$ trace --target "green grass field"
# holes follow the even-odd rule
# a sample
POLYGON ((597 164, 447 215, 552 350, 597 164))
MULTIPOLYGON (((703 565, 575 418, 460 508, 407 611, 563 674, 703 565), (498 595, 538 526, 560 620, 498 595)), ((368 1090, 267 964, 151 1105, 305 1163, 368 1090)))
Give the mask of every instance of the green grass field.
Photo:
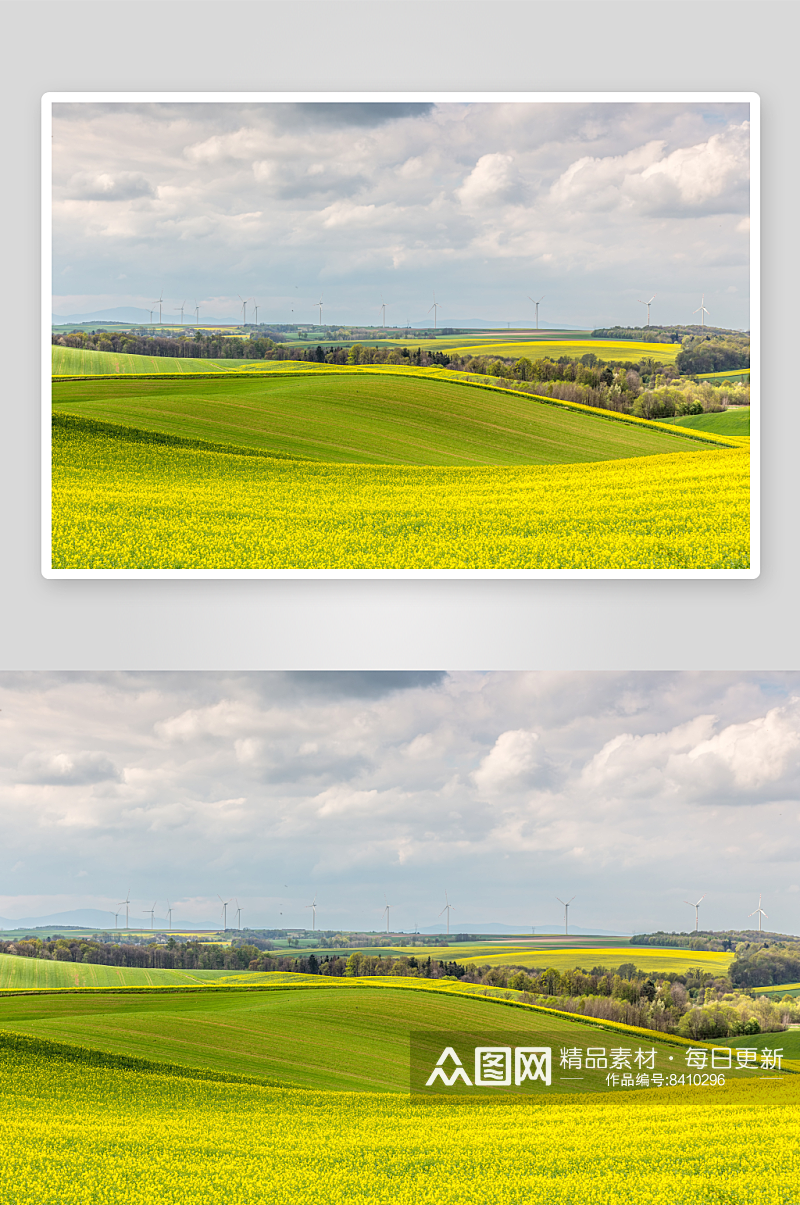
MULTIPOLYGON (((686 1044, 621 1026, 582 1021, 465 992, 439 991, 434 983, 359 979, 248 990, 217 987, 171 994, 64 994, 0 997, 0 1029, 158 1062, 249 1076, 313 1090, 403 1092, 409 1088, 409 1039, 412 1032, 438 1042, 441 1032, 475 1035, 479 1045, 506 1034, 514 1044, 559 1047, 616 1046, 634 1041, 657 1050, 662 1071, 683 1063, 686 1044)), ((556 1067, 553 1074, 555 1091, 578 1092, 604 1089, 607 1070, 581 1068, 581 1074, 556 1067)))
POLYGON ((697 415, 692 415, 661 420, 669 424, 698 431, 709 432, 725 436, 750 437, 750 407, 745 407, 729 409, 720 413, 712 413, 697 415))
POLYGON ((219 372, 240 369, 247 365, 260 363, 263 367, 264 361, 220 360, 149 356, 97 351, 58 346, 52 346, 52 372, 54 376, 65 375, 112 375, 138 373, 178 373, 219 372))
POLYGON ((792 1028, 783 1031, 711 1040, 712 1045, 728 1046, 734 1049, 741 1048, 747 1048, 759 1050, 768 1049, 781 1049, 783 1061, 800 1062, 800 1028, 792 1028))
POLYGON ((331 374, 307 373, 254 378, 241 374, 216 380, 144 380, 129 378, 54 382, 53 397, 55 411, 191 439, 241 446, 274 454, 330 463, 436 465, 486 465, 580 463, 682 451, 701 451, 704 445, 640 423, 626 422, 542 402, 514 392, 392 372, 355 370, 331 374))
POLYGON ((17 989, 44 989, 86 987, 149 986, 192 985, 215 981, 231 973, 224 971, 180 971, 153 969, 121 968, 79 963, 52 961, 2 953, 0 957, 0 990, 17 989))

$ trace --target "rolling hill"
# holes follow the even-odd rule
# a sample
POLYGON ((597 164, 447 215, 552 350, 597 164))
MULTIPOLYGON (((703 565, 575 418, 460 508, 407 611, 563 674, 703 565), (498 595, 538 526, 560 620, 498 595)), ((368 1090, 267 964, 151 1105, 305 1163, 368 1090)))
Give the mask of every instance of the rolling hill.
POLYGON ((197 985, 225 978, 231 972, 221 971, 183 971, 109 966, 42 959, 2 953, 0 957, 0 990, 79 988, 171 986, 176 985, 197 985))
POLYGON ((720 413, 712 413, 693 415, 660 420, 666 423, 687 429, 705 432, 710 432, 724 436, 750 437, 750 407, 745 407, 729 409, 720 413))
POLYGON ((214 380, 171 379, 167 381, 126 377, 53 382, 53 411, 185 439, 244 447, 270 454, 331 463, 463 466, 584 463, 683 451, 703 451, 704 444, 641 421, 624 419, 609 413, 543 402, 524 394, 420 374, 358 368, 331 373, 225 374, 214 380))
MULTIPOLYGON (((262 368, 273 362, 225 359, 221 360, 152 356, 87 350, 56 345, 52 347, 52 373, 54 377, 60 376, 107 375, 111 376, 135 374, 185 374, 236 371, 256 365, 262 368)), ((276 368, 281 362, 275 362, 276 368)))
MULTIPOLYGON (((455 1044, 466 1034, 481 1043, 566 1047, 642 1045, 657 1052, 660 1070, 668 1072, 682 1062, 687 1042, 613 1024, 590 1021, 492 998, 439 989, 438 981, 338 980, 326 984, 303 982, 276 987, 184 989, 176 993, 60 993, 0 998, 1 1029, 102 1051, 219 1072, 245 1075, 306 1089, 365 1092, 405 1092, 409 1086, 409 1040, 412 1035, 434 1066, 446 1033, 455 1044)), ((595 1091, 605 1087, 606 1069, 567 1070, 553 1068, 553 1089, 569 1093, 595 1091)))

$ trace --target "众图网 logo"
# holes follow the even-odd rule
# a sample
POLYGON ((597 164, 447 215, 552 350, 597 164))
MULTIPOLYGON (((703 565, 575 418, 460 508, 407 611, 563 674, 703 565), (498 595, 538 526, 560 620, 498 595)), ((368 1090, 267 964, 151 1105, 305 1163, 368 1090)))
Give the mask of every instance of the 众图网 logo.
POLYGON ((585 1046, 516 1044, 526 1040, 546 1039, 545 1035, 458 1033, 450 1031, 413 1031, 410 1037, 409 1062, 409 1087, 411 1094, 455 1096, 499 1088, 501 1095, 594 1091, 659 1090, 680 1087, 724 1088, 729 1079, 781 1079, 784 1075, 782 1047, 737 1047, 687 1044, 681 1038, 623 1044, 626 1035, 620 1034, 600 1046, 604 1036, 598 1031, 585 1046))
POLYGON ((452 1046, 447 1046, 442 1052, 424 1086, 430 1087, 439 1082, 448 1088, 460 1082, 470 1087, 508 1087, 512 1085, 512 1064, 514 1086, 520 1087, 527 1081, 541 1080, 548 1087, 552 1081, 552 1049, 548 1047, 516 1046, 478 1046, 474 1048, 474 1072, 472 1081, 462 1061, 452 1046))

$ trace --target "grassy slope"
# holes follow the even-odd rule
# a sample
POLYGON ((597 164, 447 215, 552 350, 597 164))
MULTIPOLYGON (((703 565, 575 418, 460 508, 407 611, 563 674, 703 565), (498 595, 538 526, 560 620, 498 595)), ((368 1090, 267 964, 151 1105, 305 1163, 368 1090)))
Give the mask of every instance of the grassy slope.
POLYGON ((223 978, 232 972, 222 971, 178 971, 154 969, 122 968, 54 961, 2 954, 0 958, 0 990, 9 989, 138 986, 167 986, 173 984, 201 984, 223 978))
POLYGON ((713 1045, 728 1046, 735 1048, 747 1048, 759 1050, 768 1049, 777 1049, 782 1050, 783 1061, 789 1060, 796 1061, 800 1060, 800 1029, 790 1029, 784 1031, 721 1039, 712 1039, 713 1045))
POLYGON ((705 445, 641 425, 551 406, 511 392, 393 373, 358 372, 232 379, 167 381, 132 379, 54 382, 53 397, 56 410, 142 429, 332 463, 436 465, 495 465, 581 463, 673 452, 705 451, 705 445))
MULTIPOLYGON (((685 1070, 684 1047, 635 1031, 586 1023, 455 992, 442 992, 413 983, 401 986, 337 980, 332 984, 243 991, 209 988, 167 996, 73 994, 0 998, 0 1026, 4 1029, 101 1050, 223 1072, 258 1076, 305 1088, 352 1091, 405 1091, 408 1087, 408 1041, 413 1030, 431 1050, 433 1064, 441 1050, 441 1033, 476 1035, 482 1042, 579 1047, 656 1047, 660 1071, 685 1070)), ((605 1071, 564 1072, 555 1067, 554 1087, 563 1091, 592 1091, 605 1086, 605 1071)))
POLYGON ((659 420, 672 425, 727 436, 750 437, 750 407, 743 407, 730 409, 721 413, 714 413, 686 416, 678 418, 659 420))
POLYGON ((137 373, 181 373, 212 372, 238 369, 249 363, 259 363, 236 360, 218 360, 149 356, 105 352, 66 347, 54 346, 52 350, 52 375, 111 375, 137 373))
POLYGON ((225 359, 203 359, 176 357, 161 357, 119 353, 111 353, 60 347, 52 347, 52 373, 54 377, 70 376, 108 376, 148 374, 166 375, 234 373, 244 371, 279 372, 301 368, 307 371, 335 371, 336 366, 310 362, 225 359))

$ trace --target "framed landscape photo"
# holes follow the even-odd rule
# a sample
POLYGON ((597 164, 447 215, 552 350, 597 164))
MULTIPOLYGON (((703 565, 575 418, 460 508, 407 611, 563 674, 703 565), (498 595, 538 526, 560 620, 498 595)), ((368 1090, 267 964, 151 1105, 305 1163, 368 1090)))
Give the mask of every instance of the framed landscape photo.
POLYGON ((43 99, 43 572, 46 577, 757 577, 759 570, 758 222, 759 102, 752 93, 52 93, 43 99))

